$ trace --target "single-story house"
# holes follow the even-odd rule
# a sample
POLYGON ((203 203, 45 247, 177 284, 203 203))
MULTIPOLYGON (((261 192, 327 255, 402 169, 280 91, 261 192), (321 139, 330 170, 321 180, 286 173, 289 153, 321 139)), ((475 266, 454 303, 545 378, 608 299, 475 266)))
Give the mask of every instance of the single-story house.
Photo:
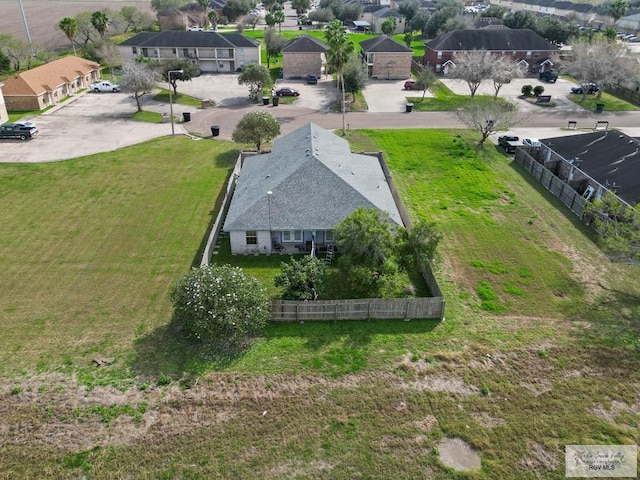
POLYGON ((368 68, 368 73, 369 77, 380 79, 401 79, 410 77, 411 70, 412 50, 388 36, 383 35, 360 42, 361 51, 361 55, 368 68))
POLYGON ((38 110, 58 103, 68 96, 88 87, 92 83, 101 78, 100 64, 75 56, 68 56, 22 72, 7 77, 2 88, 7 111, 38 110))
POLYGON ((543 139, 542 143, 566 162, 555 169, 559 176, 563 176, 571 183, 575 183, 576 190, 580 193, 591 191, 596 200, 603 195, 605 190, 609 190, 629 205, 635 205, 640 204, 640 141, 616 130, 602 131, 543 139))
POLYGON ((160 32, 142 32, 118 45, 123 62, 130 61, 139 56, 160 61, 178 58, 191 60, 195 64, 205 73, 226 72, 234 72, 249 64, 260 64, 260 43, 237 33, 228 33, 222 34, 212 31, 164 31, 160 32))
POLYGON ((382 33, 382 25, 388 18, 395 18, 396 22, 396 30, 392 33, 397 34, 404 33, 406 25, 406 17, 393 8, 385 7, 371 13, 371 30, 375 33, 382 33))
POLYGON ((308 74, 314 74, 319 76, 326 72, 326 64, 327 66, 326 54, 328 47, 324 42, 315 37, 307 35, 302 35, 288 41, 281 50, 283 59, 282 68, 283 78, 300 78, 304 77, 308 74))
POLYGON ((244 158, 223 228, 230 236, 232 254, 246 254, 269 253, 275 251, 292 253, 320 251, 334 244, 333 228, 358 208, 375 208, 386 213, 390 221, 402 226, 402 221, 378 157, 370 155, 352 153, 346 140, 314 124, 309 123, 275 140, 271 152, 244 158))
POLYGON ((2 89, 4 85, 4 83, 0 82, 0 124, 7 122, 8 118, 8 114, 4 98, 2 89))
POLYGON ((531 73, 537 73, 541 70, 551 68, 553 64, 550 57, 560 49, 536 33, 528 29, 482 28, 484 29, 461 29, 446 33, 425 44, 425 53, 423 57, 423 65, 437 73, 448 73, 449 68, 456 66, 453 58, 456 53, 478 50, 486 50, 497 56, 504 56, 523 66, 525 71, 531 73))

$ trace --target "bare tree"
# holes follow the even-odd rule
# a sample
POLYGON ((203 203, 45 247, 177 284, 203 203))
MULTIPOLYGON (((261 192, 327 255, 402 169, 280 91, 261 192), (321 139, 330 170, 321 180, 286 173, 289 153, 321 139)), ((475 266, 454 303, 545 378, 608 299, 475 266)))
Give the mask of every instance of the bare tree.
POLYGON ((486 50, 475 50, 456 53, 453 57, 453 61, 455 65, 452 76, 466 81, 470 89, 471 97, 473 98, 482 81, 492 78, 494 59, 491 54, 486 50))
POLYGON ((120 82, 123 91, 130 93, 135 100, 138 108, 137 112, 142 112, 142 103, 145 96, 151 93, 156 84, 159 80, 159 75, 154 66, 143 62, 132 62, 123 64, 122 69, 122 76, 120 82))
POLYGON ((456 111, 459 120, 472 129, 480 133, 481 138, 477 146, 482 146, 487 138, 492 134, 500 131, 509 130, 516 121, 517 109, 514 104, 493 101, 487 102, 481 102, 476 100, 472 100, 456 111))
POLYGON ((510 58, 502 56, 494 60, 491 78, 492 78, 495 92, 494 98, 497 98, 500 90, 504 84, 509 83, 514 79, 523 77, 524 73, 521 67, 510 58))
POLYGON ((572 44, 571 54, 564 58, 557 57, 554 61, 560 64, 562 70, 574 76, 582 86, 583 100, 587 91, 586 84, 595 83, 600 87, 596 96, 600 100, 603 89, 607 87, 613 87, 632 78, 636 78, 640 73, 640 65, 637 60, 630 56, 627 47, 614 41, 602 38, 594 38, 590 41, 581 39, 576 41, 572 44))

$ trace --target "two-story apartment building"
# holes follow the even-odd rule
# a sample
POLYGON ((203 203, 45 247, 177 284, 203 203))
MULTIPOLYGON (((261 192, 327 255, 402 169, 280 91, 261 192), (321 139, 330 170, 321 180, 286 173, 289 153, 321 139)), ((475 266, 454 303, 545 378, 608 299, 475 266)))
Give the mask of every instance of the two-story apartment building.
POLYGON ((164 31, 162 32, 142 32, 118 45, 123 62, 129 61, 139 56, 160 61, 178 58, 190 59, 204 73, 227 72, 234 72, 249 64, 260 64, 260 43, 237 33, 228 33, 222 34, 211 31, 164 31))

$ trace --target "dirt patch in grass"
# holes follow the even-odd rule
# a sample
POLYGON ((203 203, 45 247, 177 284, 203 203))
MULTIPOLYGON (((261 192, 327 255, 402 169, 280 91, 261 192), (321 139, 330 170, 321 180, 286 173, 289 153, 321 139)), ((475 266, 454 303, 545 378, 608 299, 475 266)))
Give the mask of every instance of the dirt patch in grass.
POLYGON ((422 418, 411 423, 421 430, 425 432, 430 432, 437 423, 437 418, 432 415, 427 415, 422 418))
POLYGON ((479 391, 477 387, 465 384, 462 380, 455 378, 437 375, 430 375, 409 383, 403 384, 403 387, 409 389, 421 392, 425 391, 442 392, 453 393, 465 396, 470 395, 479 391))
POLYGON ((438 443, 439 457, 443 464, 458 471, 467 471, 480 469, 481 465, 481 461, 479 456, 466 442, 459 438, 445 439, 438 443))
POLYGON ((536 442, 531 441, 527 443, 527 452, 528 452, 522 460, 522 463, 527 469, 536 471, 541 469, 550 472, 558 468, 560 464, 556 454, 548 450, 543 446, 536 442))
POLYGON ((472 416, 482 427, 487 429, 491 429, 499 425, 505 424, 505 420, 501 418, 494 417, 490 415, 486 412, 481 412, 479 413, 474 413, 472 416))

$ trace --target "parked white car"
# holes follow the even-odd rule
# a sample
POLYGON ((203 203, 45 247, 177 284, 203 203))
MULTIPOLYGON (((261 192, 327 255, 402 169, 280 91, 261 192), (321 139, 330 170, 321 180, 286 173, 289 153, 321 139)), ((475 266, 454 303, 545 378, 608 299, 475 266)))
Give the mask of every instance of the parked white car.
POLYGON ((114 84, 108 81, 100 81, 90 85, 89 89, 97 93, 100 92, 119 92, 121 89, 120 85, 114 84))

